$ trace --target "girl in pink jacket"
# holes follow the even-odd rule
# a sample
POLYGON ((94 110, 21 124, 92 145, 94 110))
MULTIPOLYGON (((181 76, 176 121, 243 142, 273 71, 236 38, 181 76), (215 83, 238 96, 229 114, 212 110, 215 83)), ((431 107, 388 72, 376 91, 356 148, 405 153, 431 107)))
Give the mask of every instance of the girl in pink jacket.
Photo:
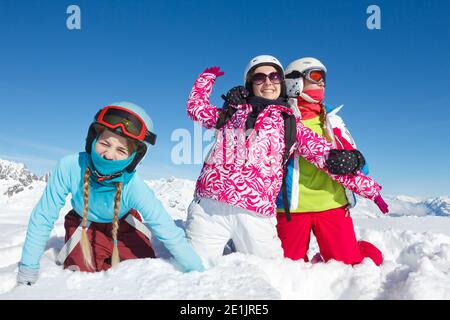
POLYGON ((252 58, 245 71, 245 80, 246 88, 230 91, 228 97, 229 105, 227 109, 220 109, 210 104, 209 99, 215 79, 223 74, 218 67, 208 68, 197 79, 188 99, 187 110, 189 117, 208 129, 217 129, 215 143, 208 155, 196 184, 194 199, 188 209, 186 233, 194 249, 204 261, 206 266, 213 265, 221 255, 228 240, 232 239, 238 252, 253 254, 265 258, 283 258, 283 250, 277 234, 276 199, 282 185, 285 160, 295 151, 351 191, 371 200, 381 199, 380 192, 381 186, 359 171, 362 164, 350 157, 333 150, 333 146, 311 130, 302 125, 300 118, 294 117, 285 97, 284 74, 282 65, 275 57, 264 55, 252 58), (285 150, 285 128, 289 122, 287 118, 294 119, 295 134, 292 146, 289 150, 285 150), (348 173, 353 172, 357 174, 334 175, 343 171, 329 169, 348 166, 348 173))

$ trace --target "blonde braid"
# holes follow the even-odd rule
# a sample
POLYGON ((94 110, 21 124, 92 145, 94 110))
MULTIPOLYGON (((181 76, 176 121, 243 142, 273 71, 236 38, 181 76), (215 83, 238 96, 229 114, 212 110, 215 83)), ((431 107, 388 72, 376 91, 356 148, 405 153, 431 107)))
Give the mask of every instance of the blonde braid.
POLYGON ((80 243, 85 265, 90 269, 94 269, 92 262, 92 250, 90 242, 88 238, 86 225, 87 225, 88 210, 89 188, 90 169, 87 167, 84 175, 83 182, 83 188, 84 202, 82 222, 82 231, 80 243))
POLYGON ((118 217, 120 208, 121 197, 122 191, 122 182, 120 182, 116 184, 117 189, 116 191, 114 207, 114 215, 112 223, 112 236, 114 244, 112 255, 111 264, 113 268, 116 265, 120 262, 120 259, 118 249, 118 243, 117 245, 118 237, 119 221, 118 217))
POLYGON ((329 134, 327 129, 326 118, 326 111, 325 107, 323 103, 321 103, 320 121, 322 126, 323 132, 323 136, 327 142, 332 143, 333 143, 333 139, 332 138, 329 134))

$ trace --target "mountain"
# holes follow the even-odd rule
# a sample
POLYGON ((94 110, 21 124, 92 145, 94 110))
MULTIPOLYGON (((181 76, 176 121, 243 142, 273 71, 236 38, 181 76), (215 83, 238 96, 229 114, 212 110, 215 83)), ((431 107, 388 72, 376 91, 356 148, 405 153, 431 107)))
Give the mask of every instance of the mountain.
MULTIPOLYGON (((184 215, 193 197, 195 186, 195 181, 170 177, 145 182, 152 189, 165 206, 166 210, 170 213, 172 217, 181 219, 184 215)), ((450 216, 450 198, 448 195, 426 199, 404 195, 383 195, 390 208, 389 215, 394 217, 399 216, 450 216)), ((24 164, 0 159, 0 196, 5 195, 11 197, 27 189, 33 189, 33 184, 38 181, 48 182, 49 173, 39 178, 36 174, 29 171, 24 164)), ((378 216, 378 210, 372 201, 358 197, 357 205, 351 212, 354 217, 371 217, 373 218, 378 216)))
POLYGON ((415 198, 407 196, 388 196, 386 200, 395 206, 391 212, 392 214, 421 216, 425 215, 438 216, 450 216, 450 197, 448 196, 435 197, 427 199, 423 199, 415 198))
POLYGON ((0 159, 0 195, 5 195, 9 197, 13 196, 13 195, 23 191, 26 189, 33 189, 33 182, 42 181, 47 182, 49 174, 39 177, 35 174, 29 171, 25 165, 21 163, 18 163, 6 160, 0 159))
POLYGON ((430 209, 431 212, 438 216, 450 216, 450 197, 448 196, 442 196, 444 197, 439 197, 426 200, 422 202, 426 207, 430 209))
MULTIPOLYGON (((389 216, 393 217, 408 216, 420 217, 429 216, 450 216, 450 200, 449 196, 434 197, 427 199, 404 196, 383 195, 383 197, 389 206, 389 216)), ((358 196, 357 199, 357 204, 353 210, 352 208, 352 216, 361 218, 366 217, 374 218, 379 217, 380 213, 375 204, 370 200, 362 198, 358 196)))

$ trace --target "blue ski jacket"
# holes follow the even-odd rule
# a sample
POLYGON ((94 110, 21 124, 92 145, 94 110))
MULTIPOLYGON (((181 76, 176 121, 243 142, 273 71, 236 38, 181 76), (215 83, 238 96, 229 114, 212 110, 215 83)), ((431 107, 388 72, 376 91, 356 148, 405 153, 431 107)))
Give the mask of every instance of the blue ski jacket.
MULTIPOLYGON (((39 263, 45 249, 47 241, 61 210, 65 204, 67 195, 71 192, 72 198, 71 203, 75 211, 79 214, 83 212, 83 178, 85 171, 91 160, 90 155, 84 152, 62 158, 51 175, 42 197, 32 212, 30 218, 20 264, 25 267, 33 269, 39 269, 39 263)), ((119 215, 119 219, 128 213, 130 209, 136 209, 141 215, 144 223, 150 228, 157 239, 161 241, 177 261, 183 271, 204 271, 203 266, 200 258, 190 246, 182 229, 176 226, 174 222, 154 193, 144 182, 142 178, 135 172, 125 174, 119 215)), ((113 216, 116 188, 115 183, 105 182, 100 183, 90 178, 88 221, 111 224, 113 216)))

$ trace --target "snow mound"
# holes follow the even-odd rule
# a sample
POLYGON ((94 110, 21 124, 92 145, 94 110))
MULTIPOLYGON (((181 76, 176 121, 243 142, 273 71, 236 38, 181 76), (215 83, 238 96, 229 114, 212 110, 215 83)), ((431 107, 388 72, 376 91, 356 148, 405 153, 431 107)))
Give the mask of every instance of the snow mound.
POLYGON ((162 259, 147 259, 124 261, 115 269, 94 274, 73 272, 56 267, 48 251, 43 262, 40 279, 33 287, 14 287, 16 269, 12 267, 0 268, 0 299, 181 299, 197 300, 214 299, 450 299, 450 279, 449 275, 450 255, 450 236, 429 233, 419 234, 411 232, 360 230, 364 238, 376 244, 384 253, 384 263, 379 268, 369 259, 365 259, 362 264, 353 267, 334 261, 313 264, 288 259, 280 260, 265 260, 254 256, 234 253, 222 257, 216 266, 202 273, 195 272, 186 274, 179 271, 173 261, 162 259))
POLYGON ((169 177, 171 178, 148 181, 146 181, 147 185, 154 191, 156 196, 161 200, 165 208, 171 215, 174 219, 181 219, 185 217, 187 209, 193 197, 195 186, 195 182, 190 180, 182 179, 178 179, 174 177, 169 177))

